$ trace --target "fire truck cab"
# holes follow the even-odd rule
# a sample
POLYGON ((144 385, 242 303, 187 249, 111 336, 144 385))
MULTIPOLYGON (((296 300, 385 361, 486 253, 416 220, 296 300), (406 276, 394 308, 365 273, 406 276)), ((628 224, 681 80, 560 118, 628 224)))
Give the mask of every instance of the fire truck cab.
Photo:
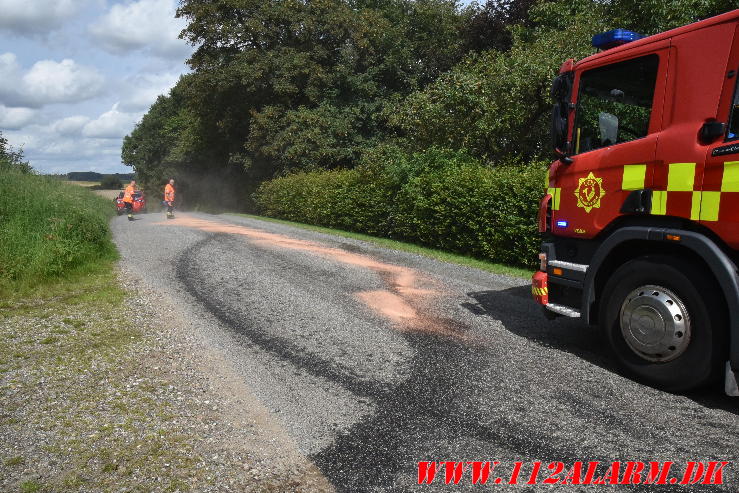
POLYGON ((687 391, 723 378, 727 394, 738 395, 739 363, 739 161, 739 10, 734 11, 647 38, 621 29, 595 36, 592 43, 602 51, 580 61, 565 61, 553 83, 552 140, 558 158, 548 169, 546 194, 540 204, 539 229, 544 235, 539 272, 532 279, 532 293, 550 316, 579 317, 588 324, 599 327, 620 366, 630 374, 651 385, 671 391, 687 391))

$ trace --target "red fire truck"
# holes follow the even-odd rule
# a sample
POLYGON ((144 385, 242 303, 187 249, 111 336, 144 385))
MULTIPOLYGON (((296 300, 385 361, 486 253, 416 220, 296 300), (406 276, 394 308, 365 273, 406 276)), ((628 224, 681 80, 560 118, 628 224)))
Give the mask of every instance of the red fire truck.
POLYGON ((739 10, 734 11, 647 38, 625 30, 610 31, 592 38, 599 52, 580 61, 566 60, 553 83, 552 140, 558 159, 549 167, 546 194, 540 205, 539 228, 544 235, 540 269, 532 279, 532 294, 550 316, 577 317, 600 329, 622 369, 648 384, 671 391, 686 391, 722 378, 728 395, 738 395, 739 363, 739 74, 739 10))

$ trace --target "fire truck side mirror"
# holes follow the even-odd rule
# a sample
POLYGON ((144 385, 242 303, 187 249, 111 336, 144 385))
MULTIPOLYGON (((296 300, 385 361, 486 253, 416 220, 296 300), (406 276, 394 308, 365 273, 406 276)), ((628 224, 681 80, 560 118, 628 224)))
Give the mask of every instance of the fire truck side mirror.
POLYGON ((567 165, 571 164, 573 161, 573 159, 567 155, 567 154, 558 148, 554 148, 554 152, 559 161, 567 165))
POLYGON ((710 121, 705 123, 704 123, 700 130, 699 135, 700 141, 705 144, 710 144, 718 138, 724 136, 726 129, 726 124, 721 122, 715 121, 710 121))
POLYGON ((569 164, 571 160, 562 149, 567 147, 567 126, 568 122, 567 117, 567 110, 561 103, 557 103, 552 107, 551 124, 551 129, 550 129, 553 148, 556 156, 564 163, 569 164))

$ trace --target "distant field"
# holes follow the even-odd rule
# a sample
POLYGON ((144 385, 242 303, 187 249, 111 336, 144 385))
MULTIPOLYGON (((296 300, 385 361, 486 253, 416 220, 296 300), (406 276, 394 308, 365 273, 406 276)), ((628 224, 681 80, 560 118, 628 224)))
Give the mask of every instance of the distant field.
MULTIPOLYGON (((118 187, 114 189, 102 189, 104 190, 96 189, 92 191, 96 194, 104 198, 112 200, 114 198, 118 195, 120 190, 118 187)), ((64 180, 65 183, 71 184, 87 188, 99 187, 101 182, 91 181, 86 181, 64 180)))
POLYGON ((96 181, 75 181, 65 180, 65 183, 72 184, 85 187, 89 187, 96 186, 100 185, 100 182, 96 181))
POLYGON ((119 193, 119 189, 116 189, 112 190, 94 190, 94 193, 104 198, 109 199, 112 201, 115 197, 117 197, 119 193))

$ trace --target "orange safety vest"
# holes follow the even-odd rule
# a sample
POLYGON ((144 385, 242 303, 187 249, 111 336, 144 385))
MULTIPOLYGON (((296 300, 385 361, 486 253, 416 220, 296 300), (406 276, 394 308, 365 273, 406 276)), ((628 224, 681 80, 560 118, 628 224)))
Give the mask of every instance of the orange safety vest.
POLYGON ((123 201, 125 202, 132 203, 133 199, 134 187, 130 185, 126 187, 124 194, 123 201))
POLYGON ((175 198, 175 191, 174 187, 170 184, 169 183, 165 186, 164 195, 164 200, 168 202, 173 202, 175 198))

